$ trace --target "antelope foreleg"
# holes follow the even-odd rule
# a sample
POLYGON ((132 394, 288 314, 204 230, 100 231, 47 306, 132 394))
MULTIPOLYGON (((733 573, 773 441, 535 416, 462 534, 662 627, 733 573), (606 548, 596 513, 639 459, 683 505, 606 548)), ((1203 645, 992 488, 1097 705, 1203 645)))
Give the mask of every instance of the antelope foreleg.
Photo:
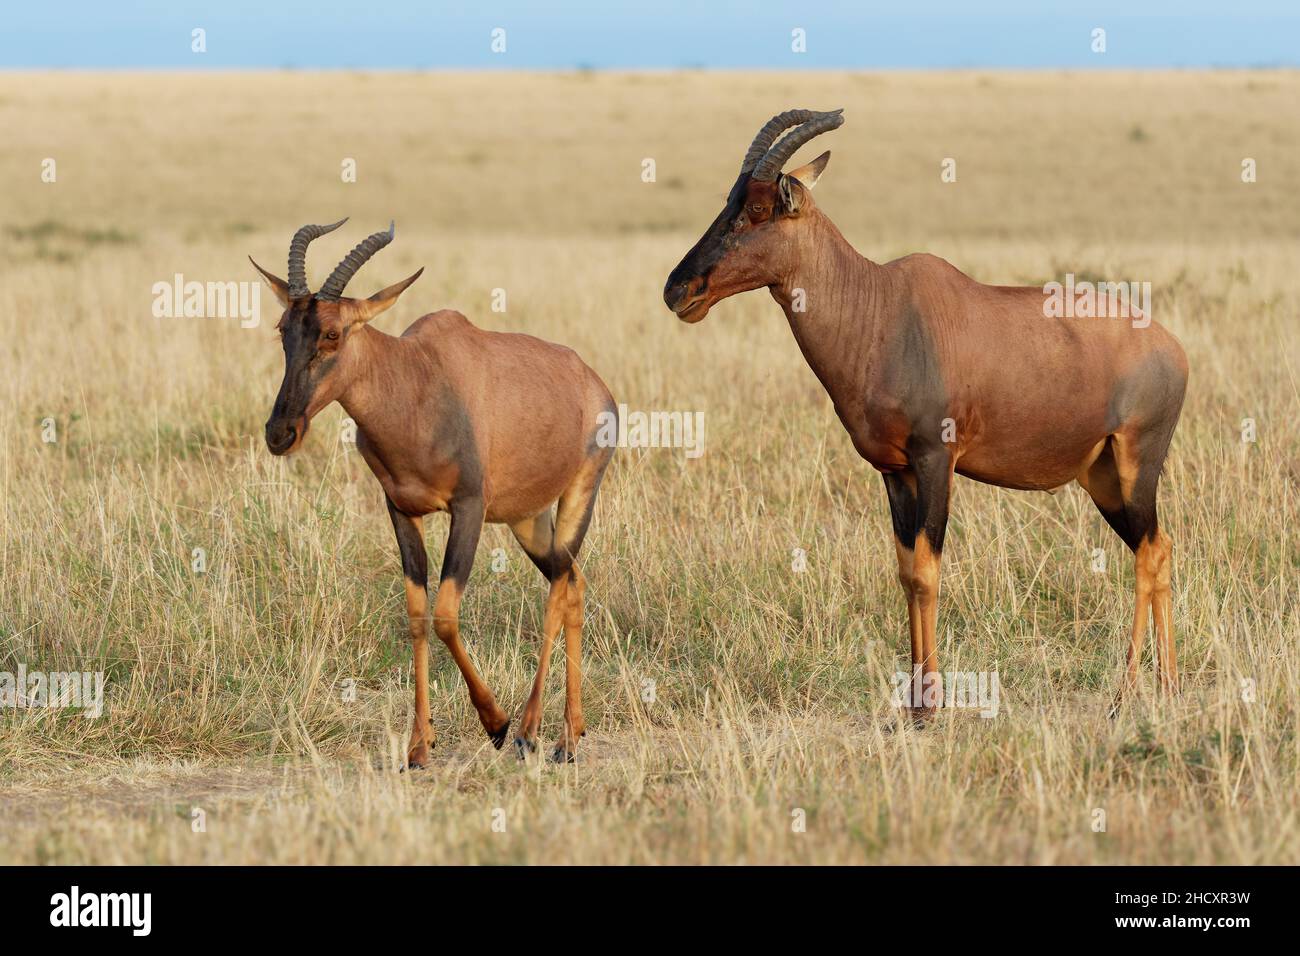
POLYGON ((954 460, 945 450, 916 457, 908 471, 886 475, 885 479, 894 530, 900 582, 907 597, 912 661, 912 673, 908 703, 914 718, 929 717, 943 702, 943 689, 937 654, 937 611, 940 559, 946 528, 954 460))
POLYGON ((388 506, 402 558, 408 620, 413 652, 413 673, 415 692, 413 724, 406 760, 407 767, 418 769, 427 765, 434 742, 429 706, 427 613, 427 556, 423 539, 422 518, 409 516, 399 512, 390 500, 388 506))
POLYGON ((917 538, 914 550, 912 578, 913 601, 919 621, 921 636, 921 657, 919 665, 914 665, 920 676, 921 691, 919 705, 914 698, 913 707, 919 706, 922 715, 929 716, 943 703, 944 694, 937 654, 937 609, 940 569, 940 552, 932 547, 926 535, 922 533, 917 538))

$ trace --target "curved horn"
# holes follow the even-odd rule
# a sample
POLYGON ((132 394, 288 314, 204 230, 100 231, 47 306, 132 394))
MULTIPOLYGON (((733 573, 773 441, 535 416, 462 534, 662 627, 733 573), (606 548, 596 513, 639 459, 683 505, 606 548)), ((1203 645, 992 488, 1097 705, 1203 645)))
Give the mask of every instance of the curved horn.
POLYGON ((837 128, 843 124, 844 120, 841 110, 812 114, 811 118, 793 130, 768 150, 753 170, 752 178, 759 181, 771 181, 775 180, 790 157, 802 146, 816 136, 837 128))
POLYGON ((305 255, 308 244, 315 239, 338 228, 348 220, 346 218, 330 225, 304 225, 295 234, 291 241, 288 262, 288 289, 290 297, 304 297, 310 295, 305 272, 305 255))
POLYGON ((395 234, 395 222, 390 220, 390 229, 372 234, 361 242, 341 261, 315 295, 319 299, 337 301, 341 296, 346 285, 360 268, 378 251, 391 242, 395 234))
POLYGON ((776 115, 762 127, 752 142, 743 159, 741 170, 742 174, 752 171, 776 140, 777 136, 789 128, 814 118, 818 114, 813 111, 801 109, 791 109, 776 115))

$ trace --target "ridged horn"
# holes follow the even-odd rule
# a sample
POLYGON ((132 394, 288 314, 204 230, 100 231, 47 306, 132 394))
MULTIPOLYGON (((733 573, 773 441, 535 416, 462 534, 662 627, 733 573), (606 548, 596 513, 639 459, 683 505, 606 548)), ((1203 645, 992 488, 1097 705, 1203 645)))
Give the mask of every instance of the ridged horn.
POLYGON ((744 157, 741 169, 742 174, 751 172, 782 132, 791 127, 807 121, 818 115, 813 111, 801 109, 791 109, 776 115, 763 126, 753 140, 744 157))
POLYGON ((337 266, 316 294, 316 298, 325 300, 336 301, 340 298, 347 284, 361 267, 378 251, 391 242, 395 234, 395 221, 390 221, 390 229, 372 234, 357 245, 337 266))
POLYGON ((305 257, 308 244, 315 239, 336 229, 346 222, 346 218, 330 225, 304 225, 295 234, 291 241, 288 262, 288 276, 287 281, 289 296, 294 297, 305 297, 311 294, 306 281, 305 257))
POLYGON ((767 151, 753 169, 752 178, 759 181, 774 181, 780 173, 784 165, 797 150, 816 136, 837 128, 843 124, 844 120, 841 109, 828 112, 812 113, 810 118, 794 129, 767 151))

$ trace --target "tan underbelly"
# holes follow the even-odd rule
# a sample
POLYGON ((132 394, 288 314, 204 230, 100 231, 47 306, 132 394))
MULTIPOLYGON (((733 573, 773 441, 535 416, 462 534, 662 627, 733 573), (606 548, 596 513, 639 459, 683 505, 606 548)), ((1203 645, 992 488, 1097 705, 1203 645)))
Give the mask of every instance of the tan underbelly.
POLYGON ((1000 452, 994 452, 981 447, 972 448, 959 457, 955 469, 958 474, 991 485, 1020 490, 1053 490, 1071 482, 1094 461, 1105 440, 1105 436, 1072 443, 1069 447, 1049 448, 1028 446, 1000 452))
POLYGON ((541 479, 534 477, 528 480, 502 482, 488 488, 486 492, 486 511, 485 520, 490 523, 512 523, 533 517, 552 505, 565 490, 573 479, 576 468, 541 479))

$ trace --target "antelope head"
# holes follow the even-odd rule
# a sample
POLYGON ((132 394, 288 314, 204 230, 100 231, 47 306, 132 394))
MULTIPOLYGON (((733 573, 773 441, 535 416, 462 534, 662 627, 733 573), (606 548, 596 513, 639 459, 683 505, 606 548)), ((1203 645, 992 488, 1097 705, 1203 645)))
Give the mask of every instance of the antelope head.
POLYGON ((343 297, 344 288, 363 264, 393 239, 395 228, 373 234, 357 245, 337 266, 317 292, 311 293, 306 282, 305 257, 309 242, 341 226, 347 219, 328 225, 304 225, 291 240, 288 261, 288 282, 270 273, 249 258, 285 310, 277 325, 285 356, 285 375, 264 431, 267 447, 275 455, 289 454, 299 446, 314 415, 341 395, 353 373, 358 349, 350 344, 355 330, 394 304, 401 293, 419 277, 423 270, 363 300, 343 297))
POLYGON ((829 150, 799 169, 783 174, 782 167, 799 148, 819 134, 835 129, 843 123, 842 110, 827 112, 791 109, 774 117, 761 128, 745 155, 739 175, 720 214, 672 272, 664 288, 664 302, 683 322, 700 322, 715 303, 729 296, 778 283, 799 231, 804 227, 813 208, 811 190, 829 161, 829 150), (791 126, 795 128, 777 143, 777 137, 791 126))

